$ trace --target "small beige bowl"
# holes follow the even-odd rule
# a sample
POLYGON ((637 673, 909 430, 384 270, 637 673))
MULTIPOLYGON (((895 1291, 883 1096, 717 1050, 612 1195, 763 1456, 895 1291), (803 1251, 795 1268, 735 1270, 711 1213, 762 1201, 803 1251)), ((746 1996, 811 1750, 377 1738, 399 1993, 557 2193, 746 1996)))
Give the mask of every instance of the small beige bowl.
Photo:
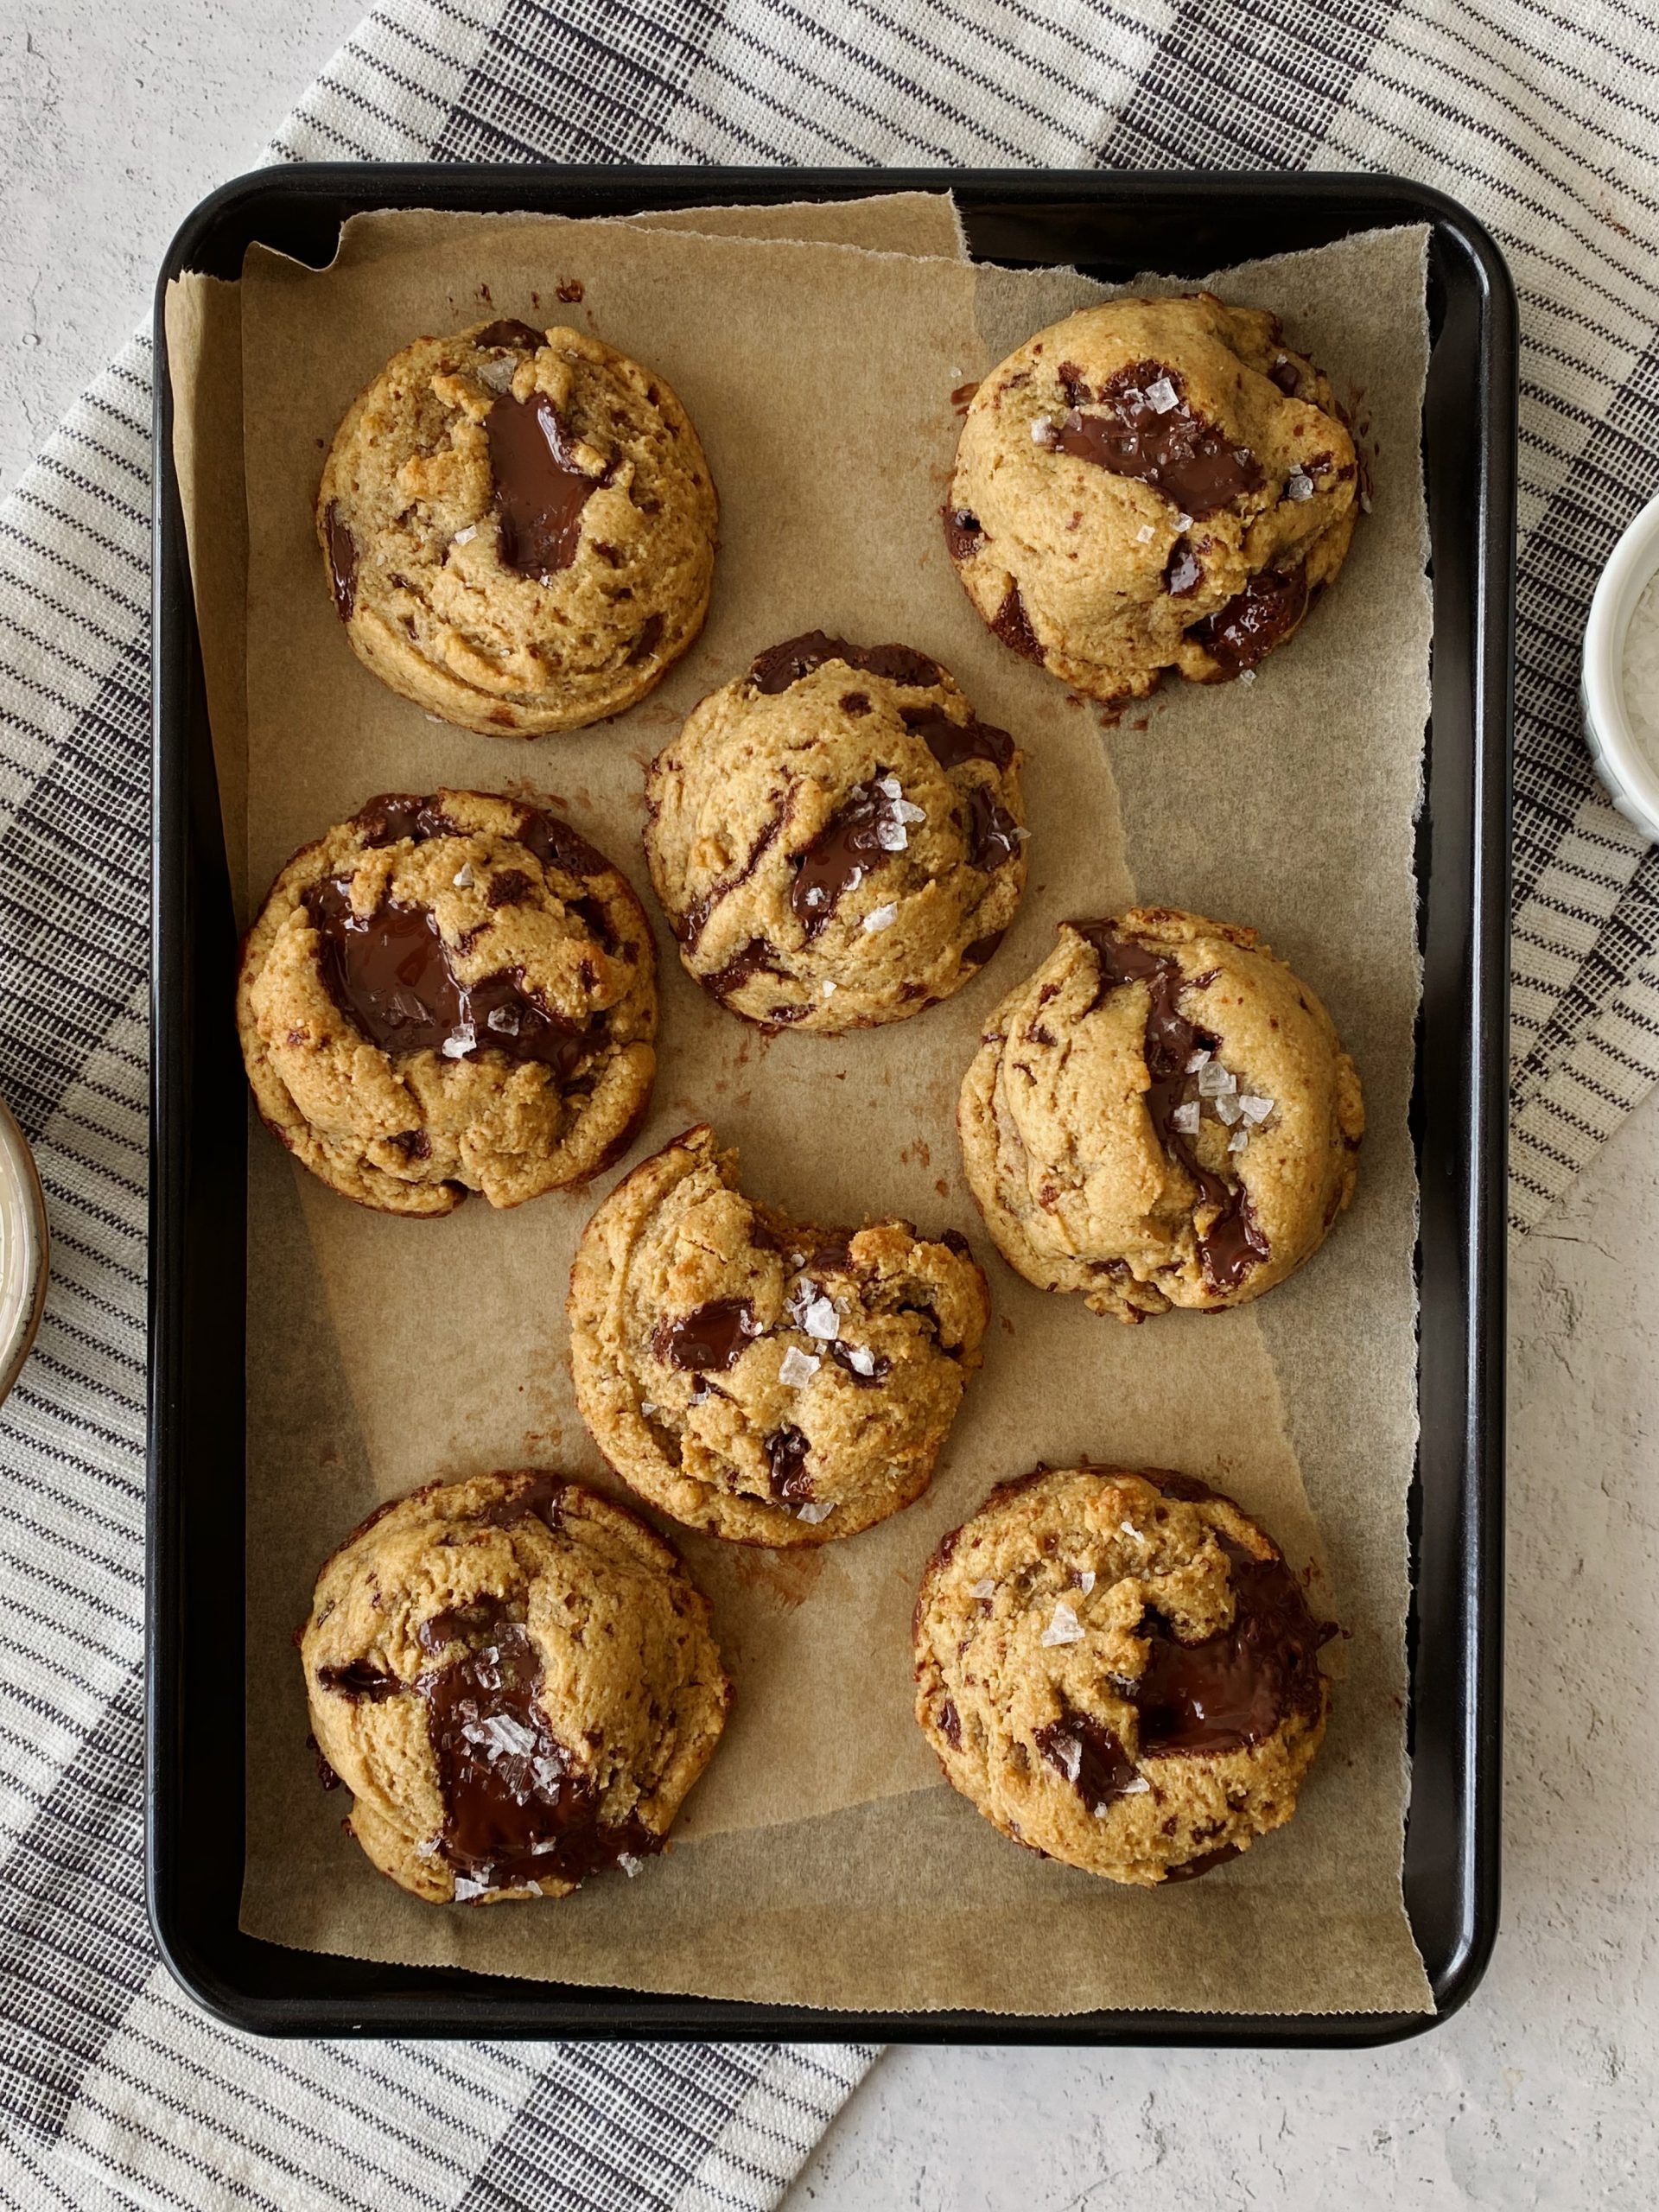
POLYGON ((29 1147, 3 1101, 0 1101, 0 1401, 10 1394, 34 1342, 45 1300, 48 1273, 49 1237, 43 1192, 29 1147))
POLYGON ((1581 677, 1581 708, 1586 741, 1598 773, 1618 810, 1650 840, 1659 840, 1659 769, 1637 734, 1625 701, 1623 669, 1626 638, 1637 605, 1659 569, 1659 499, 1654 499, 1636 517, 1616 545, 1594 593, 1585 634, 1581 677))

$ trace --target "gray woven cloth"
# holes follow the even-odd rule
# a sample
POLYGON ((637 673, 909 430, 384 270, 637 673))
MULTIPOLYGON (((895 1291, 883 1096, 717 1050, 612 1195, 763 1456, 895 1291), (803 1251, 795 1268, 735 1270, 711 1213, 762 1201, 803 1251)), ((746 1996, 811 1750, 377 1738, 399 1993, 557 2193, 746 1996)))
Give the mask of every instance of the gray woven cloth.
MULTIPOLYGON (((0 1426, 0 2193, 18 2206, 329 2208, 760 2208, 772 2205, 874 2054, 860 2047, 259 2044, 218 2028, 176 1991, 149 1944, 141 1897, 140 1647, 143 1410, 149 349, 140 339, 85 397, 0 514, 0 1084, 35 1144, 54 1216, 54 1285, 39 1344, 0 1426)), ((393 0, 365 22, 276 142, 276 158, 1351 167, 1402 170, 1460 197, 1497 234, 1516 277, 1522 314, 1522 585, 1516 853, 1513 1217, 1529 1227, 1659 1074, 1659 867, 1592 781, 1577 725, 1578 637, 1598 569, 1625 520, 1659 488, 1659 269, 1644 244, 1659 213, 1659 34, 1636 10, 1524 0, 393 0)))

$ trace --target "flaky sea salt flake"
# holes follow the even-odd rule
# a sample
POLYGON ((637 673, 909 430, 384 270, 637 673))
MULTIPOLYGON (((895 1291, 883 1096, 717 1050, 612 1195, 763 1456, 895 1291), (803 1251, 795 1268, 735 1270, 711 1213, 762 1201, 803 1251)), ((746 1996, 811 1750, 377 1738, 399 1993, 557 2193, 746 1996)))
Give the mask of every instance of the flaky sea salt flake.
POLYGON ((865 931, 874 933, 886 930, 895 921, 897 912, 896 903, 890 902, 872 910, 863 917, 862 927, 865 931))
POLYGON ((994 1596, 995 1588, 995 1579, 988 1576, 982 1579, 970 1586, 969 1594, 977 1599, 988 1599, 994 1596))
POLYGON ((779 1371, 779 1381, 791 1389, 803 1389, 819 1370, 822 1363, 820 1357, 804 1352, 798 1346, 791 1345, 785 1352, 779 1371))
POLYGON ((484 364, 479 372, 480 378, 493 392, 505 393, 512 385, 518 365, 516 358, 511 355, 505 355, 484 364))
POLYGON ((1045 415, 1037 417, 1032 422, 1030 433, 1033 442, 1040 444, 1047 442, 1053 434, 1053 425, 1050 417, 1045 415))
POLYGON ((1241 1120, 1241 1110, 1236 1096, 1230 1093, 1224 1093, 1217 1096, 1212 1102, 1218 1117, 1224 1124, 1230 1128, 1241 1120))
POLYGON ((795 1517, 805 1523, 815 1525, 821 1523, 836 1510, 834 1501, 811 1501, 803 1504, 795 1510, 795 1517))
POLYGON ((1200 1096, 1211 1098, 1236 1091, 1236 1080, 1233 1074, 1212 1058, 1198 1072, 1198 1090, 1200 1096))
POLYGON ((1296 467, 1290 472, 1286 482, 1285 496, 1294 502, 1304 502, 1314 497, 1315 486, 1313 479, 1303 468, 1296 467))
POLYGON ((1085 1632, 1072 1607, 1062 1600, 1056 1603, 1049 1626, 1042 1633, 1039 1643, 1045 1648, 1064 1645, 1083 1640, 1085 1632))
POLYGON ((443 1040, 442 1051, 444 1057, 453 1059, 461 1058, 475 1048, 477 1041, 475 1030, 470 1023, 464 1023, 443 1040))
POLYGON ((902 787, 898 778, 889 773, 875 780, 875 788, 890 800, 898 800, 902 795, 902 787))
POLYGON ((1077 1586, 1082 1593, 1086 1596, 1091 1592, 1096 1585, 1096 1578, 1095 1571, 1091 1569, 1083 1569, 1077 1576, 1077 1586))
POLYGON ((821 985, 822 995, 826 999, 833 996, 838 986, 834 978, 825 978, 821 985))
POLYGON ((1075 1783, 1081 1770, 1083 1746, 1079 1738, 1065 1734, 1057 1732, 1048 1738, 1048 1751, 1059 1765, 1068 1782, 1075 1783))
POLYGON ((1249 1128, 1242 1125, 1234 1130, 1230 1137, 1227 1148, 1230 1154, 1242 1153, 1246 1147, 1249 1141, 1249 1128))
POLYGON ((1137 541, 1142 544, 1151 543, 1155 534, 1153 525, 1147 524, 1141 525, 1137 531, 1137 541))
POLYGON ((803 1315, 803 1325, 807 1334, 822 1342, 834 1342, 839 1336, 839 1318, 834 1300, 821 1294, 806 1305, 803 1315))
POLYGON ((1242 1115, 1246 1122, 1255 1125, 1265 1121, 1273 1112, 1275 1102, 1270 1097, 1254 1094, 1240 1094, 1238 1101, 1242 1115))
POLYGON ((475 880, 474 872, 470 861, 465 861, 454 874, 452 880, 454 887, 465 889, 471 887, 475 880))
POLYGON ((895 801, 893 810, 898 820, 906 824, 915 824, 926 821, 925 810, 918 805, 901 797, 895 801))
POLYGON ((1178 534, 1184 534, 1192 529, 1193 518, 1185 512, 1180 512, 1176 516, 1173 526, 1178 534))
POLYGON ((844 1347, 848 1365, 857 1374, 867 1378, 874 1376, 875 1367, 875 1356, 869 1347, 860 1345, 848 1345, 844 1347))
POLYGON ((1190 1054, 1185 1063, 1185 1071, 1189 1074, 1197 1072, 1209 1063, 1212 1056, 1209 1050, 1199 1048, 1190 1054))
POLYGON ((1155 411, 1160 414, 1173 410, 1179 404, 1179 396, 1171 379, 1164 375, 1146 386, 1144 397, 1148 405, 1155 411))
POLYGON ((618 1855, 617 1863, 629 1879, 635 1878, 643 1870, 645 1862, 642 1858, 627 1853, 622 1853, 618 1855))
POLYGON ((876 841, 881 849, 890 853, 901 852, 907 849, 909 840, 908 832, 903 823, 893 817, 880 819, 876 825, 876 841))
POLYGON ((484 1894, 490 1885, 487 1882, 457 1873, 454 1878, 454 1897, 455 1902, 461 1903, 469 1902, 484 1894))
POLYGON ((1256 679, 1256 671, 1248 668, 1241 671, 1237 679, 1241 683, 1253 684, 1256 679))
POLYGON ((478 524, 473 524, 466 526, 455 533, 452 543, 457 545, 464 545, 473 541, 478 536, 478 524))
POLYGON ((1179 1134, 1190 1135, 1197 1134, 1200 1124, 1201 1108, 1197 1099, 1179 1104, 1173 1108, 1170 1115, 1170 1126, 1179 1134))

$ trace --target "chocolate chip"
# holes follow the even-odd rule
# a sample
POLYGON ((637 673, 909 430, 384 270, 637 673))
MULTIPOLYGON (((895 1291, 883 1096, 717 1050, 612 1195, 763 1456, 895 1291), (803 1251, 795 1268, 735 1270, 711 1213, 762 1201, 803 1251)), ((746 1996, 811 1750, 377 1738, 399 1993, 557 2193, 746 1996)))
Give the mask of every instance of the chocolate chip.
POLYGON ((1230 676, 1253 668, 1294 631, 1308 605, 1306 571, 1300 564, 1287 573, 1265 569, 1249 579, 1243 589, 1216 613, 1192 625, 1186 634, 1201 645, 1230 676))
POLYGON ((1003 600, 990 626, 993 631, 1010 649, 1040 664, 1046 656, 1030 623, 1017 582, 1011 579, 1003 600))
POLYGON ((801 1430, 788 1425, 767 1438, 766 1444, 772 1497, 783 1503, 798 1504, 811 1501, 813 1495, 812 1481, 805 1465, 809 1441, 801 1430))
POLYGON ((1050 442, 1058 451, 1151 485, 1180 509, 1195 517, 1214 512, 1262 486, 1264 474, 1254 454, 1188 408, 1179 373, 1148 359, 1117 372, 1096 397, 1105 411, 1084 414, 1077 403, 1054 429, 1050 442), (1166 382, 1178 395, 1174 404, 1160 410, 1153 405, 1146 387, 1166 382))
POLYGON ((537 351, 545 344, 545 334, 520 320, 509 318, 494 321, 475 334, 473 343, 478 349, 496 351, 511 349, 537 351))
POLYGON ((947 507, 942 511, 947 550, 953 561, 963 562, 976 554, 985 542, 985 535, 980 518, 969 509, 947 507))
POLYGON ((357 570, 357 547, 351 531, 340 517, 337 502, 330 501, 325 512, 325 531, 331 582, 337 614, 342 622, 349 622, 354 608, 357 570))
POLYGON ((503 565, 522 575, 546 575, 570 566, 580 541, 583 509, 600 480, 585 474, 574 459, 567 425, 545 394, 538 392, 522 401, 505 395, 496 401, 485 418, 498 514, 498 549, 503 565))
POLYGON ((759 656, 751 665, 750 680, 754 691, 772 695, 783 692, 826 662, 836 661, 901 684, 920 687, 937 683, 940 674, 937 662, 911 648, 894 644, 861 648, 817 630, 783 642, 759 656))
POLYGON ((493 873, 489 879, 486 893, 487 905, 493 910, 520 904, 529 898, 532 888, 531 879, 523 870, 506 868, 493 873))
POLYGON ((900 718, 908 730, 920 737, 939 766, 948 772, 971 760, 985 760, 1005 772, 1014 760, 1014 742, 1008 732, 981 721, 970 713, 965 723, 952 719, 942 708, 928 705, 900 709, 900 718))
POLYGON ((726 1299, 709 1302, 685 1316, 660 1323, 652 1337, 652 1348, 658 1358, 677 1370, 696 1372, 726 1371, 734 1364, 747 1345, 763 1332, 747 1300, 726 1299))

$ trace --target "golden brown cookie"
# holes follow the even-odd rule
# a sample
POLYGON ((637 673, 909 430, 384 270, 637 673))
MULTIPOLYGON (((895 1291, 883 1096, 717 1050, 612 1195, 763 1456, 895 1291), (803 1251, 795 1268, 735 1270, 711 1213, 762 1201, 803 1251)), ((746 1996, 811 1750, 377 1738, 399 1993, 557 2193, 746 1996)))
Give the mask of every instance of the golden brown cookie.
POLYGON ((1045 1854, 1120 1883, 1147 1886, 1202 1875, 1288 1820, 1325 1731, 1329 1694, 1316 1654, 1335 1629, 1312 1618, 1300 1586, 1268 1536, 1233 1503, 1185 1476, 1088 1467, 1039 1471, 994 1490, 980 1511, 942 1541, 923 1577, 913 1625, 918 1719, 952 1784, 1005 1834, 1045 1854))
POLYGON ((374 1866, 427 1901, 495 1903, 512 1897, 569 1895, 589 1872, 618 1865, 632 1874, 657 1850, 719 1740, 730 1694, 703 1600, 671 1548, 626 1509, 555 1474, 520 1470, 428 1485, 373 1514, 323 1566, 300 1644, 313 1730, 321 1758, 353 1795, 349 1827, 374 1866))
POLYGON ((1315 1251, 1353 1194, 1364 1114, 1357 1075, 1319 1001, 1249 930, 1164 908, 1142 908, 1105 921, 1063 923, 1051 957, 996 1008, 962 1086, 957 1122, 968 1179, 999 1249, 1014 1269, 1041 1288, 1080 1293, 1094 1310, 1132 1321, 1178 1306, 1211 1309, 1243 1303, 1281 1282, 1315 1251))
POLYGON ((577 728, 620 713, 648 693, 698 634, 709 604, 717 518, 716 496, 696 430, 664 380, 588 334, 499 319, 444 339, 420 338, 399 353, 353 403, 337 431, 319 489, 315 525, 336 608, 359 658, 396 692, 442 719, 487 734, 530 736, 577 728))
POLYGON ((686 969, 731 1009, 757 1021, 829 1033, 902 1019, 957 990, 988 961, 1016 912, 1027 874, 1019 753, 1008 733, 980 721, 953 677, 929 657, 905 645, 861 647, 814 632, 770 649, 740 678, 702 701, 647 773, 645 847, 655 887, 675 930, 686 969))
POLYGON ((1107 702, 1146 695, 1168 667, 1205 683, 1248 674, 1296 629, 1313 599, 1342 566, 1358 510, 1357 454, 1326 377, 1283 345, 1276 317, 1202 295, 1160 300, 1120 300, 1084 310, 1037 334, 982 380, 966 413, 944 516, 947 545, 974 606, 1002 641, 1078 690, 1107 702))
POLYGON ((447 1214, 473 1189, 504 1207, 590 1177, 620 1155, 645 1114, 654 1075, 655 971, 651 930, 626 880, 569 825, 531 804, 480 792, 441 791, 429 798, 385 795, 300 851, 278 876, 244 945, 237 1003, 238 1033, 257 1104, 268 1126, 308 1168, 346 1197, 387 1212, 447 1214))
POLYGON ((978 1365, 989 1311, 983 1275, 960 1236, 925 1240, 905 1221, 880 1221, 855 1230, 813 1227, 749 1199, 738 1187, 736 1154, 721 1152, 708 1126, 697 1126, 636 1169, 606 1200, 584 1231, 573 1268, 569 1306, 575 1395, 583 1419, 611 1465, 650 1503, 683 1522, 723 1538, 774 1546, 820 1544, 861 1530, 908 1505, 926 1488, 969 1378, 978 1365))

